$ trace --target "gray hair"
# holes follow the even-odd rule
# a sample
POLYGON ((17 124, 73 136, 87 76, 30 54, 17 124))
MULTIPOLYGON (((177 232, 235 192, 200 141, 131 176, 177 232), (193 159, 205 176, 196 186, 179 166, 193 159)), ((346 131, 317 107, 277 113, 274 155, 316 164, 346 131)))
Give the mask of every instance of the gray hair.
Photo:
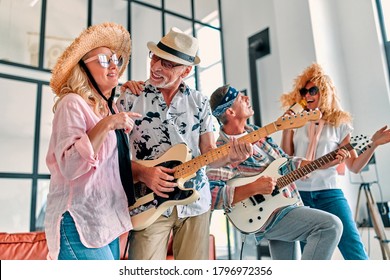
MULTIPOLYGON (((213 111, 217 108, 220 103, 221 105, 222 100, 226 94, 229 89, 230 85, 228 84, 227 84, 216 89, 212 94, 210 98, 210 106, 212 111, 213 111)), ((218 117, 217 118, 220 123, 225 124, 227 120, 226 121, 225 113, 224 113, 218 117)))

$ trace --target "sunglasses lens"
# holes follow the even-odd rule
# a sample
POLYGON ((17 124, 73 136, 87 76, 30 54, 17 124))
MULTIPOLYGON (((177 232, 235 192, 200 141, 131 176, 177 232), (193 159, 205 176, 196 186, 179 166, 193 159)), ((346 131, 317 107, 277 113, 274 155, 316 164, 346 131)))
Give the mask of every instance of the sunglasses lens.
POLYGON ((318 87, 314 86, 312 87, 308 90, 310 95, 313 96, 317 94, 319 90, 318 87))
POLYGON ((118 58, 116 54, 113 54, 111 57, 111 59, 115 65, 118 65, 116 66, 121 67, 123 63, 123 59, 122 57, 118 58))
POLYGON ((167 69, 172 69, 174 67, 173 63, 169 62, 171 61, 161 60, 162 64, 163 67, 167 69))
POLYGON ((123 63, 123 58, 121 57, 118 59, 116 54, 114 54, 110 57, 107 55, 103 54, 99 54, 98 57, 99 63, 100 63, 102 67, 107 68, 109 67, 110 61, 111 61, 116 65, 119 67, 121 67, 123 63))
POLYGON ((100 63, 102 67, 107 68, 109 64, 109 60, 110 60, 108 56, 104 54, 99 54, 98 57, 99 63, 100 63))
POLYGON ((315 96, 319 91, 318 87, 316 86, 314 86, 308 89, 304 88, 300 89, 300 92, 301 96, 305 96, 308 92, 311 96, 315 96))
POLYGON ((123 65, 123 57, 120 57, 117 61, 117 66, 120 67, 123 65))

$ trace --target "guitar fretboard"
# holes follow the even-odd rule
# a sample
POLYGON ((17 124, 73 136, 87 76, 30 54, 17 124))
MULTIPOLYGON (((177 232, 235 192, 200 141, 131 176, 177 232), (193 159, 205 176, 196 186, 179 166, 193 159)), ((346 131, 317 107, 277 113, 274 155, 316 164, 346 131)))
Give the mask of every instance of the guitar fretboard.
MULTIPOLYGON (((226 144, 219 147, 186 162, 176 167, 176 172, 175 170, 174 176, 176 179, 186 177, 194 173, 201 168, 224 157, 228 155, 230 148, 230 144, 226 144)), ((275 122, 274 122, 245 135, 237 140, 240 142, 254 143, 267 136, 277 131, 278 128, 275 122)))
POLYGON ((277 179, 277 188, 279 189, 284 187, 288 185, 310 173, 331 162, 336 159, 337 151, 341 149, 346 149, 349 151, 355 148, 349 143, 340 148, 325 155, 319 158, 300 168, 293 171, 288 174, 281 177, 277 179))

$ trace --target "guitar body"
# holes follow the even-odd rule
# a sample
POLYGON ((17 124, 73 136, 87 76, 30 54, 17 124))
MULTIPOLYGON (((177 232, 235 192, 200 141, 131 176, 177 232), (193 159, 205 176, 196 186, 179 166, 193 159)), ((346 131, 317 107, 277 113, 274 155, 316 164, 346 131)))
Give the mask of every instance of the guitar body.
MULTIPOLYGON (((129 210, 133 226, 133 230, 138 231, 144 229, 150 225, 171 206, 189 204, 195 201, 199 198, 199 193, 194 189, 188 189, 184 188, 184 183, 196 175, 195 173, 184 178, 178 178, 176 181, 178 185, 173 192, 167 193, 170 197, 166 198, 158 196, 153 192, 142 182, 135 182, 134 188, 136 193, 136 197, 140 197, 136 202, 136 203, 129 207, 129 210)), ((147 167, 162 166, 169 168, 173 168, 191 159, 192 155, 186 144, 177 144, 164 153, 161 157, 155 160, 141 160, 136 162, 147 167)))
POLYGON ((256 232, 263 227, 270 217, 272 213, 283 207, 293 205, 301 202, 297 194, 293 197, 285 197, 282 192, 289 184, 320 168, 336 159, 338 150, 342 149, 350 151, 354 149, 359 154, 363 153, 372 143, 369 137, 361 135, 350 138, 351 142, 303 166, 283 176, 279 174, 280 167, 286 163, 287 158, 279 158, 274 161, 261 173, 251 177, 233 179, 228 181, 227 184, 232 186, 239 187, 255 181, 262 176, 269 176, 275 178, 277 182, 275 189, 271 195, 255 195, 239 202, 235 205, 231 212, 226 214, 231 223, 239 230, 244 233, 252 233, 256 232))
MULTIPOLYGON (((263 226, 274 211, 280 208, 292 205, 300 202, 297 195, 291 198, 285 197, 282 193, 283 188, 276 190, 271 195, 257 195, 236 203, 232 211, 226 214, 231 223, 239 230, 244 233, 253 233, 258 231, 263 226)), ((228 185, 238 187, 252 182, 263 176, 269 176, 275 178, 282 177, 279 173, 279 168, 286 163, 287 159, 285 158, 279 158, 274 161, 261 173, 257 175, 249 177, 232 179, 227 182, 228 185)))

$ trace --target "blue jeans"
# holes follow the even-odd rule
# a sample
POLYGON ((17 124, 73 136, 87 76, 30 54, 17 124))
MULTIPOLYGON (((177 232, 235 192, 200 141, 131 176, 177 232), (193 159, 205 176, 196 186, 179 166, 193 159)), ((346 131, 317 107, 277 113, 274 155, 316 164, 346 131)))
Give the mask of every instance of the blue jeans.
POLYGON ((348 203, 341 189, 330 189, 328 190, 314 191, 310 192, 304 191, 299 192, 304 204, 309 207, 319 209, 335 215, 342 221, 343 227, 343 232, 338 247, 345 260, 367 260, 368 256, 366 252, 358 230, 348 203))
POLYGON ((100 248, 88 248, 82 244, 73 219, 69 212, 65 212, 63 215, 60 226, 60 250, 58 258, 60 260, 119 260, 120 251, 119 242, 119 237, 117 238, 109 244, 100 248))

